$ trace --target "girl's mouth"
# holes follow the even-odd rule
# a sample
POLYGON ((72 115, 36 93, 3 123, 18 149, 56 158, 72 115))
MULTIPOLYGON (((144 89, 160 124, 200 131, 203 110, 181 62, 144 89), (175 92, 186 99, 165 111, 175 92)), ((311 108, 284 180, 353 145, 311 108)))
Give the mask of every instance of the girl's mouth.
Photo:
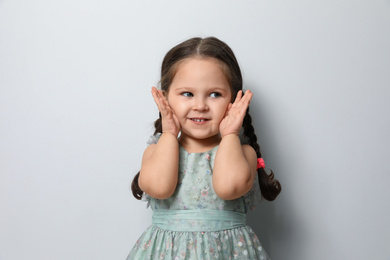
POLYGON ((195 118, 191 118, 192 121, 199 122, 207 121, 207 119, 195 118))
POLYGON ((209 119, 203 118, 188 118, 196 124, 200 125, 205 124, 208 120, 209 122, 209 119))

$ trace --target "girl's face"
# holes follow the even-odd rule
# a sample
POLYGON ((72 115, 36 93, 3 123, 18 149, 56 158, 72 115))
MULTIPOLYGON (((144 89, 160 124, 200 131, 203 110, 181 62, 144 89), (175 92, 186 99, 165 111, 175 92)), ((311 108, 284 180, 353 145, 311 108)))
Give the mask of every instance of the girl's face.
POLYGON ((211 58, 190 58, 181 62, 170 86, 167 96, 169 104, 179 121, 181 126, 181 138, 189 138, 199 140, 214 138, 218 141, 220 140, 219 133, 219 125, 226 113, 228 106, 231 101, 232 97, 231 89, 227 79, 216 60, 211 58))

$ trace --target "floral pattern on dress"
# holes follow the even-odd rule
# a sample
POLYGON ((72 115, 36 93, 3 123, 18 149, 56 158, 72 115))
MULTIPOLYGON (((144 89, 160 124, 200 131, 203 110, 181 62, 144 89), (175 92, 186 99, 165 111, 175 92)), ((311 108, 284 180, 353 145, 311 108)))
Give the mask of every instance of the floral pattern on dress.
POLYGON ((257 259, 264 260, 269 259, 265 251, 259 241, 256 235, 250 227, 232 229, 210 232, 175 232, 164 230, 151 225, 138 240, 131 253, 127 259, 148 259, 152 260, 163 259, 191 259, 214 260, 230 259, 245 260, 252 260, 257 259))

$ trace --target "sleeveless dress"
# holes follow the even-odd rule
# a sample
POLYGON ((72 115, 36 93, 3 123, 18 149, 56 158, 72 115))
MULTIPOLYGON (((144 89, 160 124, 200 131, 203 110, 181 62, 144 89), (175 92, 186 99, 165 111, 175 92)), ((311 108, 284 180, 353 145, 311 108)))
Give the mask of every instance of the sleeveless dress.
MULTIPOLYGON (((157 259, 198 259, 202 260, 215 259, 237 259, 241 260, 248 259, 252 260, 259 259, 264 260, 269 258, 252 229, 246 225, 246 210, 253 208, 256 202, 261 199, 257 176, 251 190, 244 196, 236 199, 227 201, 219 198, 213 189, 212 182, 212 173, 216 154, 218 146, 206 152, 200 153, 189 153, 180 145, 179 160, 179 179, 177 187, 174 193, 170 198, 161 200, 153 198, 144 193, 144 199, 153 210, 152 225, 141 235, 128 256, 126 260, 157 259)), ((159 136, 153 136, 151 143, 156 143, 159 136)))

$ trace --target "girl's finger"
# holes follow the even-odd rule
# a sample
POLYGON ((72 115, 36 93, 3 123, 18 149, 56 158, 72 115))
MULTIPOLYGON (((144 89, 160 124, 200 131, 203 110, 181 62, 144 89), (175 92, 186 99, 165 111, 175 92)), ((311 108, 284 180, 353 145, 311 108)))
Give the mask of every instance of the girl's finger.
POLYGON ((158 90, 156 89, 158 93, 158 95, 161 101, 164 106, 169 106, 168 102, 165 96, 161 90, 158 90))
POLYGON ((253 96, 253 93, 249 90, 248 89, 245 93, 244 97, 245 101, 246 102, 247 102, 249 106, 249 104, 253 96))
POLYGON ((252 98, 253 94, 250 90, 247 90, 244 95, 242 99, 241 100, 241 104, 245 104, 245 106, 248 106, 252 98))
POLYGON ((230 102, 226 110, 224 117, 226 117, 228 114, 232 106, 232 102, 231 104, 230 102))
POLYGON ((162 92, 161 90, 160 93, 162 99, 165 106, 169 106, 169 105, 168 101, 166 97, 162 92))
POLYGON ((242 96, 242 91, 241 90, 239 91, 238 92, 234 101, 233 104, 236 104, 241 100, 242 96))
POLYGON ((155 102, 157 106, 159 111, 163 114, 165 115, 166 111, 166 104, 164 104, 164 101, 163 96, 160 90, 157 90, 154 86, 152 89, 152 94, 155 102))
POLYGON ((160 99, 156 88, 154 87, 152 87, 152 92, 151 90, 153 98, 155 102, 159 109, 160 111, 160 99))
POLYGON ((152 88, 151 92, 154 100, 157 106, 159 106, 159 100, 157 91, 155 87, 152 87, 152 88))

